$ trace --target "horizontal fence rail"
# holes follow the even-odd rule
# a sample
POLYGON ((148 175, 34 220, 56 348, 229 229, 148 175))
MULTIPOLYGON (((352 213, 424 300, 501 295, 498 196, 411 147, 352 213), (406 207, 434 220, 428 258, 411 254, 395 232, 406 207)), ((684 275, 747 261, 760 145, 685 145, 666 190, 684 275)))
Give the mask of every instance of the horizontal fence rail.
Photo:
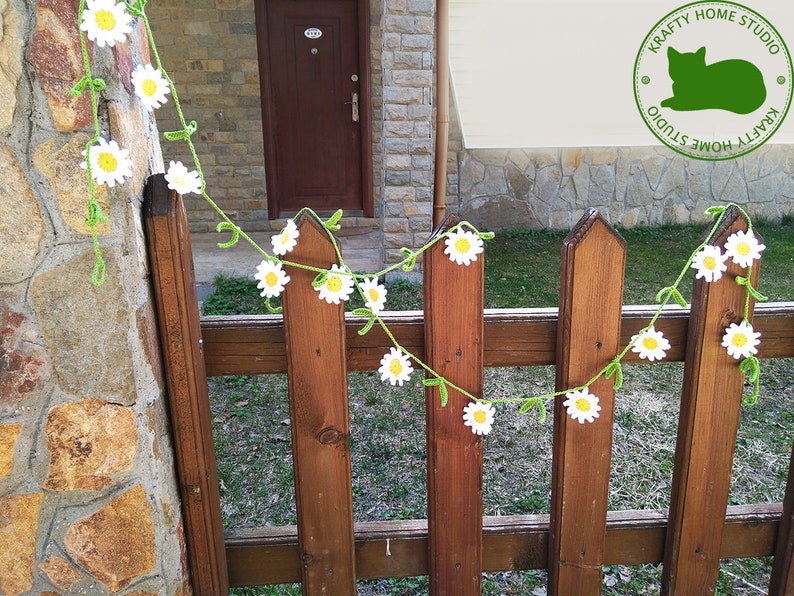
MULTIPOLYGON (((301 570, 296 525, 267 528, 230 529, 225 532, 230 585, 237 586, 300 582, 301 570)), ((427 575, 427 520, 422 520, 362 522, 355 524, 357 576, 362 579, 427 575)), ((548 568, 549 515, 514 515, 483 518, 483 571, 495 572, 548 568)), ((604 555, 604 565, 659 563, 663 560, 667 518, 666 511, 644 510, 608 511, 604 555)), ((775 544, 782 508, 781 504, 729 506, 725 520, 720 558, 759 557, 775 554, 775 544)))
MULTIPOLYGON (((286 372, 286 353, 281 315, 203 316, 201 322, 207 376, 269 374, 286 372)), ((557 308, 537 308, 532 309, 486 309, 484 317, 484 367, 555 365, 557 308)), ((756 304, 753 320, 754 329, 761 332, 763 340, 759 346, 758 358, 781 358, 794 356, 794 302, 756 304)), ((346 317, 347 364, 350 371, 376 370, 383 355, 393 345, 377 326, 363 336, 357 335, 365 320, 349 313, 346 317)), ((420 358, 424 357, 424 319, 421 311, 383 313, 382 317, 400 344, 420 358)), ((671 344, 665 362, 683 362, 690 311, 674 305, 665 308, 655 327, 662 331, 671 344)), ((656 312, 656 306, 623 306, 620 343, 624 347, 656 312)), ((636 353, 629 351, 622 362, 648 364, 648 360, 640 360, 636 353)))

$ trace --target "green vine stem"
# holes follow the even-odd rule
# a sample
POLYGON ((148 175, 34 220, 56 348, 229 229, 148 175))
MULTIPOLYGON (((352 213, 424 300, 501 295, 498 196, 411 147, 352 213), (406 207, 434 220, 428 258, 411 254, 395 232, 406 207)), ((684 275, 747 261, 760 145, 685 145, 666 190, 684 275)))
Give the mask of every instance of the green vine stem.
MULTIPOLYGON (((541 422, 547 417, 544 402, 567 393, 584 390, 602 377, 610 378, 615 377, 614 388, 619 390, 623 381, 622 360, 643 333, 652 329, 666 307, 672 300, 686 308, 686 302, 678 289, 698 253, 708 245, 724 220, 727 209, 732 206, 738 209, 747 222, 747 232, 752 233, 752 223, 746 212, 738 205, 731 203, 726 206, 712 207, 705 212, 716 219, 704 241, 693 251, 673 284, 662 289, 656 296, 659 307, 648 323, 617 356, 585 383, 576 387, 531 397, 514 397, 491 399, 476 396, 445 378, 400 344, 383 319, 369 308, 357 309, 352 313, 367 319, 359 334, 365 334, 376 324, 381 328, 394 347, 425 371, 424 386, 439 388, 442 404, 446 405, 450 387, 472 401, 489 404, 521 403, 520 414, 536 408, 541 422)), ((146 0, 123 0, 126 10, 132 15, 142 20, 155 66, 169 86, 181 130, 162 133, 171 142, 185 141, 200 181, 200 194, 221 219, 216 228, 217 233, 231 232, 230 240, 217 244, 222 248, 231 248, 242 238, 257 250, 266 261, 316 272, 315 285, 320 284, 329 271, 271 255, 237 225, 229 217, 206 191, 206 181, 192 137, 197 129, 197 122, 186 120, 175 84, 162 64, 148 18, 145 13, 146 0)), ((88 199, 86 223, 91 231, 96 262, 92 274, 92 282, 99 287, 105 280, 105 265, 100 249, 96 227, 98 223, 107 221, 95 196, 95 182, 92 174, 90 152, 101 136, 97 94, 105 88, 104 80, 94 78, 85 35, 79 25, 83 18, 86 0, 79 0, 78 19, 84 75, 70 91, 75 98, 87 89, 90 95, 95 133, 86 145, 85 162, 88 179, 88 199)), ((324 221, 312 209, 304 208, 294 218, 294 222, 306 213, 320 223, 333 246, 340 274, 350 276, 359 294, 366 300, 358 281, 382 277, 398 269, 408 272, 414 267, 418 258, 440 241, 461 228, 465 228, 483 241, 493 238, 493 234, 478 231, 471 223, 463 221, 432 237, 418 250, 400 249, 405 258, 373 274, 353 273, 345 263, 334 232, 339 230, 340 210, 324 221)), ((758 395, 760 371, 758 359, 753 355, 740 362, 740 370, 754 386, 754 392, 744 403, 754 403, 758 395)), ((746 292, 743 321, 749 323, 750 297, 760 300, 767 299, 751 286, 752 266, 748 266, 746 277, 736 278, 737 283, 744 286, 746 292)), ((264 303, 271 312, 280 312, 267 298, 264 303)))

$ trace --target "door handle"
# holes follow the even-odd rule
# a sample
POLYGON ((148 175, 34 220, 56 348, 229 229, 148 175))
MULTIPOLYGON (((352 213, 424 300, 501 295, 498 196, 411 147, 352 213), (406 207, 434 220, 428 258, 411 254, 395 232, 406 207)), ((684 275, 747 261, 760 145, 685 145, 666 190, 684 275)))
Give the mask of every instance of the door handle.
POLYGON ((351 96, 351 116, 352 122, 356 123, 359 122, 359 96, 358 92, 353 92, 351 96))

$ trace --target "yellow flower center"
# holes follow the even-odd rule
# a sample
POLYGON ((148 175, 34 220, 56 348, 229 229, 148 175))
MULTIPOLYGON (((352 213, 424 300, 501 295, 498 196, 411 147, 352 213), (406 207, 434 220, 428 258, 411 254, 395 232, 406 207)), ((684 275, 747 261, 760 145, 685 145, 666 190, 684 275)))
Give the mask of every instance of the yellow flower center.
POLYGON ((273 272, 268 272, 265 277, 265 282, 267 286, 272 287, 278 284, 278 276, 273 272))
POLYGON ((657 340, 653 336, 644 338, 642 343, 645 348, 649 350, 654 350, 658 348, 659 344, 657 340))
POLYGON ((113 172, 118 168, 118 163, 116 157, 112 153, 106 152, 102 152, 99 156, 97 161, 99 166, 103 171, 108 172, 113 172))
POLYGON ((393 375, 397 376, 403 371, 403 367, 399 359, 394 358, 389 365, 389 370, 393 375))
POLYGON ((480 424, 484 424, 486 420, 486 415, 485 411, 481 410, 476 410, 473 414, 473 418, 476 423, 480 424))
POLYGON ((287 230, 285 229, 280 235, 280 241, 282 245, 286 245, 289 241, 289 234, 287 230))
POLYGON ((341 289, 342 285, 342 279, 338 276, 333 276, 328 279, 327 284, 327 288, 332 292, 337 292, 341 289))
POLYGON ((146 79, 142 84, 142 89, 144 93, 147 97, 151 97, 155 95, 157 91, 157 86, 156 82, 151 79, 146 79))
POLYGON ((470 249, 470 242, 465 238, 459 238, 455 243, 455 248, 458 252, 463 253, 467 253, 470 249))
POLYGON ((704 267, 710 270, 715 270, 717 262, 715 258, 711 256, 708 256, 703 259, 703 263, 704 267))
POLYGON ((371 301, 376 302, 379 300, 379 294, 376 288, 371 288, 368 293, 371 300, 371 301))
POLYGON ((743 334, 738 334, 738 333, 733 336, 732 340, 732 344, 736 347, 743 347, 747 342, 747 337, 743 334))
POLYGON ((100 29, 106 31, 111 31, 116 25, 116 19, 111 11, 104 10, 100 10, 96 12, 95 20, 97 25, 100 29))
POLYGON ((585 398, 581 397, 576 400, 575 405, 577 410, 581 412, 588 412, 590 409, 590 401, 585 398))
POLYGON ((739 254, 743 256, 747 256, 750 252, 751 249, 748 243, 744 242, 740 242, 736 247, 736 250, 739 254))

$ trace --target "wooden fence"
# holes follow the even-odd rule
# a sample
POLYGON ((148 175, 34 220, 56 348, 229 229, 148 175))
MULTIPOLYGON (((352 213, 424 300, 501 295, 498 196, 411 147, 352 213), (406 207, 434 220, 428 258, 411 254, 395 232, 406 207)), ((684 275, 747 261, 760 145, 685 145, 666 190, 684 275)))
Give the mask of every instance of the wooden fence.
MULTIPOLYGON (((550 594, 601 594, 602 565, 664 562, 663 593, 688 595, 713 593, 721 558, 775 556, 769 594, 794 594, 794 474, 789 474, 784 504, 728 506, 728 494, 744 377, 719 343, 725 326, 742 318, 745 294, 736 283, 694 284, 691 309, 666 308, 656 326, 672 343, 666 360, 686 362, 669 514, 663 511, 607 511, 607 502, 615 393, 610 380, 599 380, 592 388, 603 408, 596 423, 581 425, 565 414, 560 399, 555 402, 551 515, 482 517, 482 440, 461 423, 463 399, 451 389, 448 406, 441 407, 437 387, 427 387, 428 520, 353 522, 346 372, 352 370, 375 370, 392 343, 378 327, 359 337, 362 318, 344 314, 342 306, 320 302, 310 284, 315 274, 291 267, 282 316, 199 317, 186 215, 181 199, 158 175, 149 181, 145 218, 163 349, 192 578, 196 594, 225 594, 230 586, 301 582, 305 594, 354 594, 356 579, 429 575, 432 594, 480 594, 482 572, 548 568, 550 594), (206 376, 284 373, 288 374, 298 526, 222 530, 206 376)), ((596 212, 589 212, 563 242, 560 309, 483 310, 483 258, 464 268, 449 261, 440 242, 425 256, 424 313, 389 313, 383 316, 398 342, 458 386, 477 394, 482 391, 483 367, 557 365, 557 386, 562 389, 586 382, 646 325, 655 309, 621 305, 626 243, 596 212)), ((755 305, 754 328, 762 333, 759 358, 794 357, 794 303, 755 305)), ((327 269, 335 261, 333 249, 319 226, 309 217, 299 221, 300 240, 290 258, 327 269)), ((734 216, 718 231, 717 244, 745 224, 734 216)), ((639 362, 632 351, 623 362, 639 362)))

